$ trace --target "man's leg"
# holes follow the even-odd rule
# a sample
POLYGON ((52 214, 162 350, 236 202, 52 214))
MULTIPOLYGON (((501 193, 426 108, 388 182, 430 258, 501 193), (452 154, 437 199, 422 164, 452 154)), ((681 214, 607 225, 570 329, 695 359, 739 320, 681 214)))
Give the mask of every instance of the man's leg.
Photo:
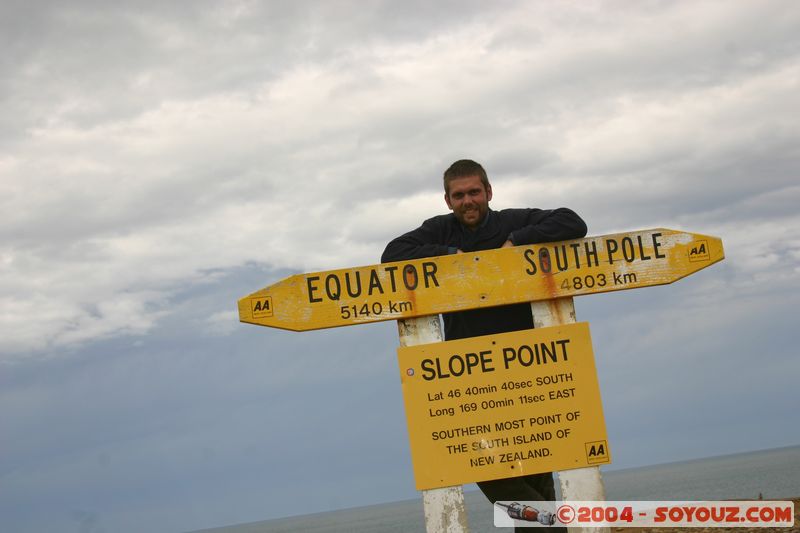
POLYGON ((541 495, 543 501, 555 501, 556 498, 554 481, 552 473, 545 473, 541 474, 535 474, 521 477, 525 482, 531 486, 531 488, 541 495))
MULTIPOLYGON (((543 473, 518 477, 480 482, 476 483, 483 493, 493 504, 497 501, 555 501, 555 488, 552 473, 543 473)), ((554 533, 566 532, 566 528, 560 527, 550 527, 543 530, 554 533)), ((520 533, 522 528, 516 527, 515 532, 520 533)), ((531 531, 525 527, 523 531, 531 531)))

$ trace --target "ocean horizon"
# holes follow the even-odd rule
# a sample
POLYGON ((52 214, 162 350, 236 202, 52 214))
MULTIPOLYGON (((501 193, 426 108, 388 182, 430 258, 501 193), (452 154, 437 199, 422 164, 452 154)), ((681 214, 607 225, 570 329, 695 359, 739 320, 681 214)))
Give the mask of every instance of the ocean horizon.
MULTIPOLYGON (((713 500, 736 499, 789 499, 800 496, 800 445, 783 447, 620 469, 601 467, 607 500, 713 500)), ((359 532, 388 533, 425 532, 422 498, 420 498, 266 520, 198 530, 189 533, 285 533, 303 531, 318 533, 359 532)), ((496 528, 493 524, 493 507, 478 489, 466 489, 464 493, 470 531, 487 531, 512 532, 512 528, 496 528)))

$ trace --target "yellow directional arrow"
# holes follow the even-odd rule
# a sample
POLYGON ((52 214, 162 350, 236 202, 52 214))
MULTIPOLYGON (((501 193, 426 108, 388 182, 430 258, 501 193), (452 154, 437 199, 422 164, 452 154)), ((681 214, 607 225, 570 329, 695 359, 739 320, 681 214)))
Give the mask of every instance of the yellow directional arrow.
POLYGON ((413 317, 508 304, 668 284, 724 259, 722 241, 715 237, 666 229, 652 229, 551 243, 530 245, 305 274, 297 274, 242 298, 238 302, 240 321, 265 326, 302 331, 413 317))

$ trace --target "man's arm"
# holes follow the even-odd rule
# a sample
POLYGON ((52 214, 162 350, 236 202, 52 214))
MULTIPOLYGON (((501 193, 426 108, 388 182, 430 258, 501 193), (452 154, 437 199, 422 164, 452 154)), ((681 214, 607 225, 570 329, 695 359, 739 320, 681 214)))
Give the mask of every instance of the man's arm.
POLYGON ((520 217, 519 228, 511 232, 508 238, 515 245, 525 245, 581 238, 587 234, 587 227, 584 221, 573 211, 567 208, 559 208, 552 210, 527 209, 511 210, 515 218, 520 217))
POLYGON ((436 217, 425 221, 420 227, 392 240, 386 247, 381 257, 381 262, 389 262, 445 255, 455 252, 445 244, 444 223, 436 217))

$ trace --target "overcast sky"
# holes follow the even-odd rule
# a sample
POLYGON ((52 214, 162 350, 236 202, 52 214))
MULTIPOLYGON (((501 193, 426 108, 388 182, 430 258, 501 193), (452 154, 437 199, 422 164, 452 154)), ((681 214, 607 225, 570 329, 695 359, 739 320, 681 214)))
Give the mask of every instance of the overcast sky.
POLYGON ((0 9, 0 510, 4 530, 84 532, 182 531, 415 497, 396 356, 397 334, 394 322, 300 334, 237 323, 236 299, 293 273, 377 263, 387 240, 446 210, 440 184, 442 171, 455 159, 469 157, 484 163, 494 187, 493 207, 571 207, 587 220, 590 235, 662 227, 720 236, 725 244, 726 260, 673 285, 576 299, 578 319, 590 322, 615 469, 800 443, 796 310, 800 297, 800 120, 800 3, 789 1, 579 2, 386 1, 3 2, 0 9))

